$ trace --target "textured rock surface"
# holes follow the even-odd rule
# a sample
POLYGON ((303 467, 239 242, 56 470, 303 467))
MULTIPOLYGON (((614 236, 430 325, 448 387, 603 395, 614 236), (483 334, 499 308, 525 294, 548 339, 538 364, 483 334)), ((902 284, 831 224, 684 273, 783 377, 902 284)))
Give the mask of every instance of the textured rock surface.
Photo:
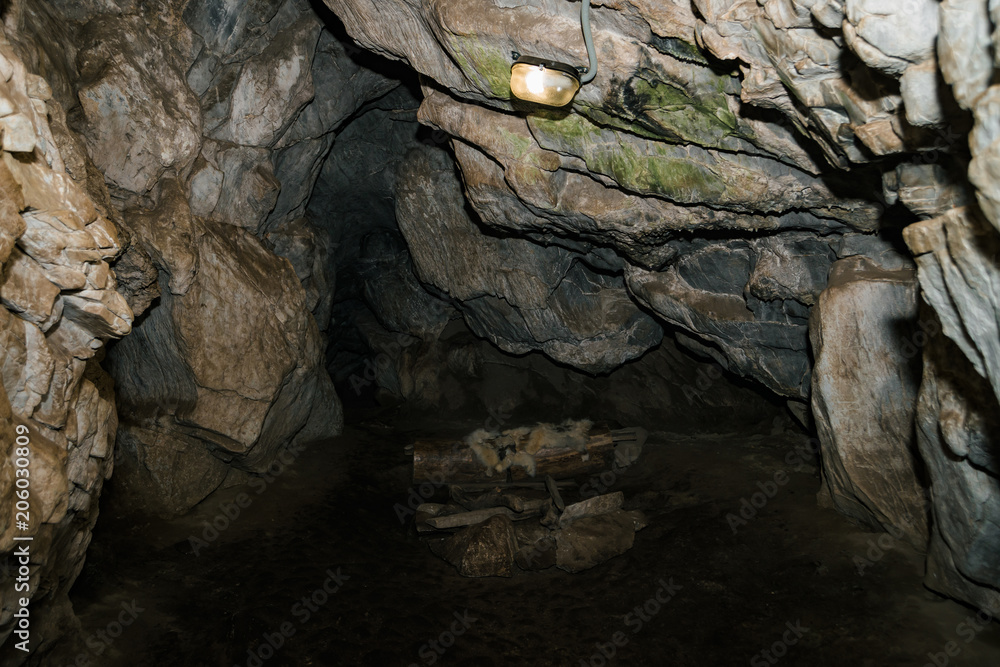
MULTIPOLYGON (((947 338, 928 347, 916 421, 933 500, 928 585, 975 604, 993 604, 999 587, 994 429, 988 417, 1000 392, 996 235, 1000 225, 1000 86, 995 85, 1000 15, 984 0, 696 0, 692 3, 610 0, 593 7, 600 71, 564 112, 546 113, 511 102, 508 78, 512 50, 582 64, 576 3, 493 0, 325 0, 359 44, 419 72, 422 98, 371 68, 302 0, 168 2, 155 6, 132 0, 54 1, 11 6, 5 20, 34 76, 4 45, 0 62, 0 248, 4 386, 12 417, 35 427, 48 490, 38 498, 55 556, 38 562, 39 592, 57 603, 85 550, 96 492, 110 468, 111 389, 92 358, 105 339, 128 333, 133 309, 149 313, 111 355, 123 406, 119 479, 140 506, 168 513, 184 510, 239 468, 256 471, 321 410, 335 431, 339 413, 328 390, 318 329, 340 332, 334 311, 356 318, 372 350, 393 349, 372 376, 391 393, 446 404, 487 364, 503 367, 505 357, 484 355, 451 318, 457 313, 475 334, 527 359, 535 353, 591 373, 610 371, 656 347, 666 324, 683 345, 803 406, 813 386, 831 479, 847 510, 882 525, 896 524, 918 489, 902 455, 914 387, 885 313, 913 314, 912 287, 884 276, 909 269, 899 252, 898 227, 920 217, 905 237, 918 262, 920 285, 947 338), (876 493, 860 458, 857 432, 894 462, 892 493, 876 493), (841 397, 872 394, 875 368, 894 401, 885 415, 830 407, 841 397), (828 287, 828 270, 844 257, 865 270, 828 287), (367 269, 334 281, 334 267, 355 260, 364 248, 367 269), (813 378, 807 334, 812 310, 818 367, 813 378), (849 340, 883 351, 868 366, 849 340), (348 305, 365 302, 375 317, 353 316, 348 305), (408 252, 391 235, 398 219, 408 252), (842 361, 835 383, 826 360, 842 361)), ((682 369, 672 342, 649 354, 649 366, 606 378, 606 391, 682 369)), ((506 368, 511 386, 533 373, 558 388, 579 378, 533 359, 506 368)), ((663 388, 712 410, 729 404, 708 383, 695 392, 667 383, 663 388)), ((481 388, 493 406, 524 397, 500 382, 481 388)))
POLYGON ((183 174, 193 162, 200 147, 201 110, 197 99, 185 83, 177 53, 153 33, 142 16, 101 16, 88 23, 79 38, 79 43, 89 45, 77 54, 79 73, 77 92, 87 126, 78 128, 86 139, 89 154, 112 187, 140 195, 147 193, 167 169, 183 174))
MULTIPOLYGON (((955 207, 980 205, 983 219, 1000 228, 996 187, 1000 146, 991 25, 996 19, 984 0, 915 0, 899 3, 811 0, 696 0, 692 3, 606 2, 594 7, 593 22, 600 71, 565 111, 550 113, 511 102, 508 78, 512 50, 575 64, 584 60, 573 3, 445 2, 326 0, 359 44, 408 64, 424 76, 420 121, 450 136, 468 200, 483 227, 498 231, 508 246, 517 238, 574 252, 609 277, 625 276, 625 292, 661 321, 684 331, 681 342, 802 405, 812 385, 807 323, 834 261, 860 255, 880 272, 911 269, 899 252, 898 223, 902 206, 921 219, 972 218, 955 207), (960 109, 972 111, 971 163, 962 155, 967 122, 960 109), (885 206, 903 205, 884 218, 885 206), (907 155, 894 163, 881 157, 907 155)), ((919 282, 949 335, 997 390, 993 265, 965 250, 995 242, 990 234, 953 231, 931 251, 910 245, 921 258, 919 282), (944 261, 945 246, 957 257, 944 261)), ((499 293, 507 272, 496 270, 488 283, 442 278, 470 257, 424 259, 410 233, 418 277, 449 293, 475 332, 504 332, 493 339, 511 351, 530 340, 508 328, 517 306, 507 303, 501 319, 486 318, 483 297, 461 292, 463 285, 499 293)), ((901 455, 914 442, 905 429, 915 387, 897 350, 888 349, 879 361, 892 371, 893 418, 883 424, 870 412, 858 429, 901 455)), ((870 297, 886 286, 881 277, 858 275, 851 288, 870 297)), ((904 497, 917 492, 910 467, 895 470, 904 497)), ((828 452, 850 459, 839 443, 835 424, 823 435, 828 452)), ((856 470, 841 476, 842 488, 870 486, 856 470)), ((885 305, 866 299, 873 312, 855 319, 874 322, 885 305)), ((885 348, 890 334, 883 325, 871 342, 885 348)), ((580 358, 547 354, 579 366, 580 358)))
POLYGON ((322 349, 318 329, 308 307, 307 296, 289 262, 270 253, 258 239, 239 228, 192 217, 181 188, 166 184, 158 208, 148 212, 131 211, 128 216, 141 243, 146 244, 158 267, 164 287, 162 300, 135 332, 112 350, 108 368, 120 383, 123 446, 119 452, 122 486, 135 506, 167 515, 185 511, 219 485, 228 469, 223 461, 250 471, 263 471, 281 448, 301 430, 312 413, 332 430, 339 430, 341 415, 322 365, 322 349))
POLYGON ((14 536, 32 536, 28 590, 14 591, 15 577, 5 577, 0 590, 0 662, 18 665, 26 656, 7 642, 21 597, 31 599, 32 649, 45 648, 57 639, 72 611, 66 594, 80 572, 98 510, 98 496, 113 467, 113 446, 117 420, 112 382, 96 363, 106 341, 129 333, 134 315, 116 288, 116 278, 108 263, 121 251, 115 227, 83 189, 66 173, 62 154, 53 141, 45 106, 52 93, 44 82, 28 72, 5 37, 0 34, 0 101, 4 106, 3 151, 0 157, 0 394, 0 552, 6 563, 15 546, 14 536), (14 447, 28 445, 30 492, 27 528, 15 522, 15 459, 24 455, 14 447))
POLYGON ((411 154, 401 171, 397 207, 398 221, 411 251, 418 276, 460 302, 458 306, 472 330, 509 352, 520 354, 536 348, 556 360, 592 372, 606 372, 639 355, 659 342, 663 330, 628 298, 620 278, 603 275, 588 269, 582 257, 559 247, 542 246, 526 240, 485 236, 464 210, 461 189, 445 152, 427 147, 411 154))
POLYGON ((920 374, 920 349, 937 330, 925 322, 922 330, 917 324, 917 281, 913 270, 883 271, 861 256, 838 261, 831 272, 830 282, 813 313, 811 326, 812 348, 816 356, 812 385, 812 411, 821 442, 824 486, 820 503, 830 504, 841 512, 871 527, 901 531, 916 548, 924 549, 928 536, 928 514, 918 470, 920 466, 914 443, 914 421, 920 374))
POLYGON ((568 572, 579 572, 593 567, 627 551, 632 547, 635 537, 635 527, 631 516, 626 511, 616 510, 611 512, 579 519, 556 533, 556 567, 568 572))
POLYGON ((479 524, 467 527, 447 539, 441 547, 441 555, 459 570, 463 576, 472 577, 498 576, 509 577, 513 574, 514 559, 518 544, 510 518, 503 515, 491 517, 479 524))
POLYGON ((829 246, 811 235, 793 234, 769 237, 759 241, 693 242, 668 269, 658 272, 630 266, 625 272, 628 289, 644 305, 668 322, 699 336, 713 345, 714 356, 721 364, 739 375, 754 377, 779 394, 795 398, 806 398, 809 388, 809 369, 807 331, 808 305, 814 303, 825 282, 825 274, 833 252, 829 246))
POLYGON ((961 208, 906 228, 906 239, 917 258, 924 297, 934 309, 948 340, 934 342, 924 353, 924 373, 917 416, 918 442, 930 474, 933 522, 926 583, 931 588, 990 609, 1000 605, 1000 571, 995 554, 1000 553, 1000 509, 1000 471, 997 466, 1000 437, 998 422, 997 319, 997 287, 1000 283, 1000 270, 995 263, 1000 238, 975 209, 961 208))
MULTIPOLYGON (((366 102, 390 91, 398 82, 373 71, 351 55, 306 0, 264 1, 247 5, 235 2, 165 2, 155 12, 141 2, 54 3, 26 12, 24 49, 51 78, 53 93, 67 109, 64 143, 76 145, 69 127, 81 134, 86 155, 73 161, 74 176, 92 178, 83 163, 91 159, 107 183, 132 245, 122 260, 129 303, 151 308, 132 340, 114 352, 109 366, 123 394, 119 485, 130 492, 134 507, 168 514, 185 511, 221 482, 233 467, 261 471, 296 434, 337 433, 342 415, 324 366, 324 345, 312 314, 324 329, 330 320, 334 282, 327 237, 301 218, 326 155, 344 121, 366 102)), ((91 278, 66 271, 54 256, 78 234, 71 220, 63 230, 55 217, 38 214, 31 218, 25 241, 49 253, 41 267, 52 280, 38 284, 35 267, 13 257, 8 304, 45 328, 63 311, 108 336, 122 328, 110 315, 123 306, 82 287, 91 278), (58 297, 59 289, 77 290, 72 296, 58 297)))
POLYGON ((924 352, 924 372, 917 412, 917 439, 931 478, 931 493, 933 520, 925 582, 931 589, 969 602, 983 609, 1000 608, 1000 590, 996 574, 1000 568, 1000 533, 995 512, 1000 500, 1000 465, 996 456, 1000 443, 1000 406, 988 383, 975 372, 971 363, 952 340, 941 338, 932 341, 924 352))

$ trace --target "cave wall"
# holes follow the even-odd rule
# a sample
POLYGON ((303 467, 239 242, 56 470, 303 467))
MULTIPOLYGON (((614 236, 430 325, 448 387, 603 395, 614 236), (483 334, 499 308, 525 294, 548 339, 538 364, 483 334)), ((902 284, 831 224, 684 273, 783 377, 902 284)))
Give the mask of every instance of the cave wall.
MULTIPOLYGON (((898 528, 929 555, 928 586, 980 606, 997 605, 997 503, 987 511, 974 498, 996 498, 995 440, 979 415, 998 398, 995 256, 997 130, 993 59, 996 19, 983 0, 916 0, 893 4, 830 0, 597 0, 592 17, 600 71, 566 110, 546 112, 511 100, 508 75, 513 51, 575 64, 586 61, 575 2, 506 3, 495 0, 326 0, 358 44, 413 67, 423 76, 420 121, 449 136, 465 195, 488 239, 472 245, 462 217, 432 207, 451 189, 446 178, 421 178, 429 170, 444 174, 446 163, 426 149, 411 156, 412 177, 405 176, 397 214, 420 280, 447 294, 470 327, 510 351, 537 350, 580 369, 601 370, 599 350, 585 351, 602 324, 614 321, 584 299, 562 309, 558 286, 590 284, 634 302, 659 325, 680 331, 679 341, 788 399, 790 408, 804 416, 809 405, 823 445, 824 501, 872 528, 898 528), (940 366, 955 345, 976 371, 965 386, 940 366), (973 388, 986 377, 994 391, 984 399, 973 388), (919 294, 937 314, 917 316, 919 294), (573 330, 578 315, 597 329, 573 330)), ((621 352, 637 356, 658 342, 641 324, 621 352)), ((619 308, 612 331, 626 331, 633 321, 619 308)))
POLYGON ((22 641, 24 637, 12 636, 15 613, 23 614, 20 598, 31 599, 31 650, 48 647, 74 621, 66 591, 79 574, 97 515, 97 499, 112 468, 117 417, 112 379, 98 365, 106 342, 130 333, 134 315, 122 295, 109 264, 123 248, 109 210, 93 199, 67 172, 66 163, 82 159, 70 146, 60 146, 54 139, 61 112, 46 81, 28 70, 7 36, 0 35, 0 149, 0 340, 0 451, 0 551, 6 564, 0 596, 0 643, 22 641), (27 546, 31 557, 9 558, 15 549, 27 546), (14 590, 19 577, 30 588, 14 590))
POLYGON ((14 580, 5 576, 0 617, 1 661, 19 664, 28 656, 13 647, 13 615, 23 594, 31 598, 32 650, 42 652, 75 624, 67 594, 83 565, 103 483, 112 475, 119 507, 139 515, 184 513, 228 478, 264 469, 289 442, 339 433, 343 416, 324 363, 325 343, 317 323, 333 289, 322 264, 326 241, 303 216, 311 190, 340 125, 368 100, 389 92, 398 83, 359 64, 308 2, 215 3, 53 2, 5 3, 0 118, 4 154, 1 298, 3 391, 0 407, 4 453, 0 485, 4 562, 14 549, 15 428, 29 428, 32 450, 30 591, 14 595, 14 580), (104 342, 135 332, 121 348, 105 351, 104 342))
MULTIPOLYGON (((324 0, 334 15, 308 1, 51 0, 7 3, 0 55, 2 147, 0 330, 4 331, 2 434, 7 448, 15 423, 29 426, 36 449, 37 559, 31 570, 41 628, 70 623, 65 595, 82 565, 102 484, 115 466, 118 495, 135 512, 171 515, 184 512, 227 480, 261 470, 293 439, 338 433, 343 414, 329 374, 345 383, 375 357, 377 385, 396 398, 453 408, 475 393, 481 408, 506 410, 562 392, 567 413, 593 410, 579 378, 599 374, 587 391, 617 394, 612 408, 624 419, 714 414, 755 403, 725 378, 737 375, 777 396, 820 433, 823 463, 821 500, 871 528, 900 528, 928 556, 928 587, 981 607, 1000 607, 1000 479, 995 418, 1000 388, 997 153, 996 16, 983 0, 910 0, 890 6, 865 0, 597 0, 593 16, 600 71, 567 111, 546 112, 511 102, 508 78, 512 51, 583 63, 577 4, 558 0, 324 0), (627 390, 637 385, 657 388, 643 397, 627 390)), ((11 498, 14 463, 3 457, 0 497, 11 498)), ((13 601, 4 590, 0 632, 9 633, 13 601)), ((12 549, 12 518, 3 515, 1 553, 12 549)))
POLYGON ((263 470, 292 439, 338 433, 342 414, 324 363, 325 342, 320 331, 328 325, 333 279, 325 258, 329 243, 304 216, 310 194, 340 126, 363 104, 388 92, 399 83, 359 64, 307 1, 274 1, 245 6, 241 2, 103 3, 54 2, 24 10, 20 22, 35 47, 37 66, 56 79, 71 131, 81 138, 89 159, 104 178, 121 226, 129 231, 137 252, 125 261, 146 276, 144 311, 133 337, 111 351, 106 367, 119 384, 118 484, 124 506, 167 516, 186 511, 232 475, 263 470), (55 23, 72 48, 63 50, 41 36, 55 23))

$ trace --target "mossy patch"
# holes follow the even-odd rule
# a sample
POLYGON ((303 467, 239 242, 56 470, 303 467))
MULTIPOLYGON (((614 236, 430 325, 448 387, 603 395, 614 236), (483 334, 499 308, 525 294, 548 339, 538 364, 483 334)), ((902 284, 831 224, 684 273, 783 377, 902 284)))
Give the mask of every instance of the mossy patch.
POLYGON ((602 129, 579 115, 571 115, 561 119, 534 117, 529 121, 534 135, 543 148, 576 155, 584 159, 591 171, 609 176, 626 189, 657 195, 679 202, 699 202, 725 198, 728 184, 705 164, 693 159, 685 153, 685 149, 661 142, 637 141, 614 130, 602 129))
POLYGON ((674 141, 717 147, 721 147, 725 138, 739 132, 736 116, 729 110, 727 96, 720 90, 713 90, 706 94, 694 97, 678 86, 668 82, 652 82, 644 78, 636 76, 623 84, 619 93, 621 109, 625 112, 623 116, 646 131, 674 141))
POLYGON ((475 84, 483 93, 499 99, 507 99, 511 98, 510 79, 511 62, 510 54, 486 44, 480 38, 453 35, 449 41, 450 52, 467 78, 475 84))

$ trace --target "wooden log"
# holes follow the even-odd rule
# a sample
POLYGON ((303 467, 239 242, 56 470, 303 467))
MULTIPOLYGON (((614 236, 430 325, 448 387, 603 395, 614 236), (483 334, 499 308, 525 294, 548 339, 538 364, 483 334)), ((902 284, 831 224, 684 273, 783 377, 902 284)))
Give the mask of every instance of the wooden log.
MULTIPOLYGON (((585 451, 581 452, 571 448, 544 448, 535 455, 536 471, 534 478, 543 479, 546 474, 556 478, 570 478, 580 475, 588 475, 611 469, 614 458, 614 443, 609 430, 595 427, 590 432, 585 451)), ((511 480, 517 481, 533 479, 524 468, 513 467, 509 469, 511 480)))
POLYGON ((476 457, 472 450, 460 440, 444 439, 424 439, 414 442, 413 465, 413 484, 428 482, 438 484, 472 482, 488 483, 492 481, 505 482, 507 476, 494 472, 491 477, 487 475, 483 465, 476 457))
POLYGON ((414 484, 429 482, 436 484, 453 483, 463 484, 472 483, 501 485, 506 482, 525 482, 535 480, 541 481, 547 474, 556 479, 572 478, 578 475, 588 475, 611 469, 614 457, 614 441, 608 428, 595 426, 590 431, 584 453, 570 448, 544 448, 535 455, 536 471, 534 478, 522 467, 512 467, 501 473, 493 471, 489 476, 485 467, 466 444, 460 440, 444 439, 422 439, 414 442, 413 475, 414 484))
POLYGON ((526 519, 541 515, 541 509, 526 510, 519 513, 504 507, 495 507, 448 515, 428 518, 425 523, 436 529, 444 529, 460 527, 478 524, 492 516, 504 514, 513 520, 526 519))
POLYGON ((524 489, 517 491, 512 488, 493 487, 482 492, 470 490, 466 486, 450 485, 451 500, 468 510, 473 510, 497 507, 507 507, 516 512, 522 512, 528 509, 536 509, 549 500, 540 490, 524 489))
POLYGON ((418 533, 428 532, 438 530, 425 522, 430 518, 449 515, 464 511, 462 507, 454 504, 428 503, 422 503, 417 508, 415 512, 414 522, 418 533))

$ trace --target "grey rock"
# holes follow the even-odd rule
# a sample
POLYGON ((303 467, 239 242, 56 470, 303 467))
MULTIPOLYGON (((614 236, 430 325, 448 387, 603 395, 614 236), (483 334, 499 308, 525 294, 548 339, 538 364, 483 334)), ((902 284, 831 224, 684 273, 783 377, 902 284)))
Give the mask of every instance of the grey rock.
POLYGON ((883 271, 861 255, 837 261, 833 266, 829 283, 812 314, 810 333, 815 361, 812 377, 812 410, 821 445, 824 484, 820 501, 871 527, 898 530, 918 549, 924 549, 928 534, 928 520, 919 473, 920 465, 913 451, 914 435, 913 427, 920 376, 919 350, 929 335, 917 325, 917 283, 913 270, 883 271))
POLYGON ((166 170, 185 171, 194 160, 200 147, 201 123, 200 106, 178 68, 176 56, 152 34, 139 16, 102 17, 89 23, 82 38, 89 46, 78 53, 77 62, 81 78, 78 95, 88 125, 84 134, 90 156, 111 184, 128 192, 141 195, 149 191, 166 170), (121 141, 125 136, 133 138, 131 142, 121 141))
POLYGON ((953 340, 969 359, 978 374, 989 381, 995 395, 1000 396, 1000 326, 1000 304, 989 295, 1000 293, 1000 272, 994 260, 1000 250, 1000 238, 974 207, 952 209, 940 217, 911 225, 903 232, 907 244, 915 256, 919 271, 919 278, 925 300, 932 305, 942 323, 944 333, 953 340))
POLYGON ((218 151, 218 167, 223 176, 219 199, 210 217, 255 233, 263 229, 264 224, 277 202, 281 184, 274 176, 269 150, 243 146, 234 146, 218 151))
POLYGON ((363 239, 375 229, 397 229, 395 211, 395 195, 398 169, 409 149, 419 145, 416 112, 419 103, 406 87, 399 87, 364 110, 338 134, 334 145, 325 161, 308 205, 307 212, 322 228, 329 237, 333 248, 333 261, 339 267, 345 267, 353 263, 360 254, 363 239))
POLYGON ((1000 543, 996 508, 1000 506, 1000 407, 988 383, 977 374, 959 348, 950 340, 938 336, 924 350, 924 376, 917 409, 917 441, 931 480, 930 494, 933 518, 925 584, 933 590, 971 603, 979 608, 995 610, 1000 606, 1000 543))
POLYGON ((321 27, 317 17, 307 15, 275 37, 261 53, 246 61, 233 88, 227 116, 211 133, 212 138, 247 146, 272 146, 286 131, 302 108, 313 98, 314 90, 311 73, 311 66, 321 27))
POLYGON ((332 311, 332 302, 335 291, 335 272, 330 261, 330 250, 327 237, 308 219, 303 217, 291 221, 265 234, 265 241, 276 254, 289 260, 306 293, 306 302, 321 330, 325 330, 329 323, 332 311))
POLYGON ((728 370, 744 377, 753 377, 780 395, 804 399, 809 393, 809 363, 807 349, 807 304, 815 298, 815 290, 826 282, 817 282, 830 256, 814 244, 792 234, 790 251, 783 250, 769 262, 766 258, 781 246, 780 236, 763 244, 741 241, 719 242, 695 242, 683 248, 677 261, 660 273, 629 266, 624 275, 629 292, 659 317, 710 344, 705 350, 728 370), (802 266, 798 270, 785 267, 776 259, 781 256, 802 266), (798 257, 794 249, 797 242, 809 253, 798 257), (765 300, 753 295, 753 291, 772 300, 765 300), (766 261, 757 263, 763 251, 766 261))
POLYGON ((444 152, 427 147, 411 153, 400 175, 397 205, 397 216, 419 278, 461 302, 459 307, 473 331, 516 355, 537 348, 553 358, 590 372, 604 372, 638 356, 659 342, 663 330, 629 300, 620 278, 593 273, 562 248, 541 246, 521 239, 496 238, 483 235, 461 207, 461 187, 444 152))
POLYGON ((890 74, 902 74, 909 63, 920 63, 933 55, 938 28, 938 3, 934 0, 903 0, 889 5, 879 0, 845 0, 846 20, 843 25, 845 39, 854 51, 870 66, 890 74))
POLYGON ((458 315, 447 302, 430 294, 414 275, 412 263, 404 241, 394 233, 376 231, 367 236, 362 247, 360 274, 363 280, 363 292, 366 302, 382 325, 390 331, 404 333, 424 339, 434 339, 438 337, 452 318, 458 315))
POLYGON ((560 528, 564 528, 584 518, 609 513, 621 509, 624 501, 624 494, 620 491, 612 493, 593 497, 566 506, 560 515, 558 524, 560 528))
MULTIPOLYGON (((176 190, 151 212, 131 214, 141 242, 148 246, 160 269, 163 297, 135 333, 109 355, 109 371, 118 381, 122 396, 122 429, 143 453, 134 456, 133 471, 142 463, 148 470, 197 444, 204 452, 203 461, 215 454, 243 470, 260 471, 312 420, 324 417, 329 435, 340 430, 341 412, 322 364, 323 352, 316 323, 308 310, 305 293, 289 262, 272 254, 253 236, 234 226, 191 219, 184 194, 176 190), (155 231, 183 219, 194 240, 185 253, 162 247, 155 231), (176 273, 184 273, 183 290, 167 286, 176 273)), ((196 466, 187 475, 153 484, 131 484, 139 505, 166 515, 181 512, 209 491, 224 471, 213 463, 217 476, 201 477, 196 466)))

